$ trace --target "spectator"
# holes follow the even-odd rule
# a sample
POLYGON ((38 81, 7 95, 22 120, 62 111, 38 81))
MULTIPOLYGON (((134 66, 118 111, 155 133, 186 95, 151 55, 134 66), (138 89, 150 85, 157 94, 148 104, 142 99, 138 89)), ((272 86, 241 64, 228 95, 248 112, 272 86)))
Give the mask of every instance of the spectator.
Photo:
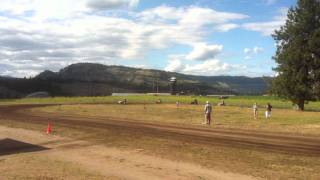
POLYGON ((265 113, 266 119, 272 118, 271 117, 271 115, 272 107, 270 103, 267 103, 266 108, 266 112, 265 113))
POLYGON ((211 123, 211 117, 212 107, 210 103, 209 102, 208 100, 205 105, 204 111, 205 113, 205 122, 202 124, 205 124, 210 125, 211 123))
POLYGON ((254 119, 258 119, 258 107, 257 103, 254 103, 253 105, 254 119))

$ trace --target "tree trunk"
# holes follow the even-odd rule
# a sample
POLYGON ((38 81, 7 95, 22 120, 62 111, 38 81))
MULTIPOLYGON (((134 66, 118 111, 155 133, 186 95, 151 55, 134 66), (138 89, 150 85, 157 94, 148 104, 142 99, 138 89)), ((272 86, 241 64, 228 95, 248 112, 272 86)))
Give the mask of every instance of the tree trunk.
POLYGON ((299 100, 297 106, 298 104, 298 110, 303 111, 304 111, 304 108, 305 100, 299 100))

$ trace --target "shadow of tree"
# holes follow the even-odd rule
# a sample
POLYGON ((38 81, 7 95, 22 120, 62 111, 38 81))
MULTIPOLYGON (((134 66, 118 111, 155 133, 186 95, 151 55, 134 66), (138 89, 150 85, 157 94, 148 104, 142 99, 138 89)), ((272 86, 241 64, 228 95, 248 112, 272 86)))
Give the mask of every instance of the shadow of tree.
POLYGON ((42 146, 32 144, 19 141, 12 139, 7 138, 5 139, 1 139, 0 142, 0 156, 15 154, 22 153, 33 152, 46 150, 50 149, 42 146))

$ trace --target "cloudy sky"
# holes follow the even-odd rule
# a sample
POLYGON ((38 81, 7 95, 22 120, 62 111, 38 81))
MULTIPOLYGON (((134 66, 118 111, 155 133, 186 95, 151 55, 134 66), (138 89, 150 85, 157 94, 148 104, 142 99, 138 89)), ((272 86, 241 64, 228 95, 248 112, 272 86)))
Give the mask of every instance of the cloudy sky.
POLYGON ((244 75, 253 77, 265 75, 273 75, 272 67, 276 65, 271 58, 275 52, 275 43, 270 35, 285 22, 288 7, 295 6, 296 0, 140 0, 1 0, 0 9, 0 75, 17 77, 32 76, 46 69, 56 71, 70 64, 81 62, 91 62, 112 65, 122 65, 134 67, 157 69, 199 75, 244 75))

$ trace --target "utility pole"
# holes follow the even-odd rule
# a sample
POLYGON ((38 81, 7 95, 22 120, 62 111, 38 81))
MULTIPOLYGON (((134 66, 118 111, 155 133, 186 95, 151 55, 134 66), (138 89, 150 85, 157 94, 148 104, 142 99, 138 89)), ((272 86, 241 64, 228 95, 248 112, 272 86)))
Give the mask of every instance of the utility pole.
POLYGON ((157 95, 159 93, 158 80, 157 78, 157 95))
POLYGON ((155 81, 154 83, 155 80, 153 76, 153 86, 152 91, 154 94, 155 90, 155 81))

